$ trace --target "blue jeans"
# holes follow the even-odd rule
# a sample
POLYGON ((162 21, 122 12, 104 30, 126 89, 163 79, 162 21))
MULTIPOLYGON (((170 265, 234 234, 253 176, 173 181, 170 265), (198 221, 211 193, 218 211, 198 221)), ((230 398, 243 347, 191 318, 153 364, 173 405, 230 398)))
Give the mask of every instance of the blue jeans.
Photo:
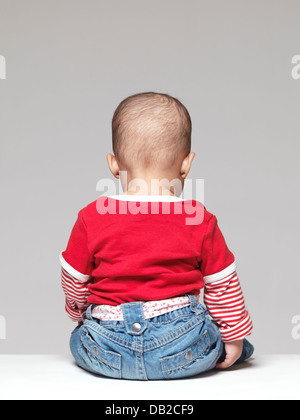
MULTIPOLYGON (((104 321, 96 319, 91 316, 92 304, 88 308, 84 324, 75 328, 71 335, 70 348, 78 366, 92 373, 113 378, 139 380, 177 379, 196 375, 214 368, 217 362, 224 357, 225 353, 219 330, 211 320, 204 306, 197 302, 194 295, 188 295, 191 305, 150 319, 144 319, 143 308, 143 302, 135 302, 123 304, 122 309, 124 321, 104 321)), ((248 341, 244 339, 244 347, 241 357, 236 363, 243 361, 252 355, 254 348, 248 341)))

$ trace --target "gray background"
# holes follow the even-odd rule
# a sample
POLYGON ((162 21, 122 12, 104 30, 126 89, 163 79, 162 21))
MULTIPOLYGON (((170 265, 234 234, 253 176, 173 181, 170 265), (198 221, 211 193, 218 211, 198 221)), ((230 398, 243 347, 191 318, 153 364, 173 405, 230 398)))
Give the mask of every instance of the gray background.
POLYGON ((300 2, 291 0, 206 1, 196 0, 81 0, 0 0, 0 54, 6 57, 8 79, 0 80, 1 192, 1 270, 0 313, 6 324, 6 339, 0 340, 0 353, 67 353, 69 334, 75 325, 65 315, 60 279, 59 253, 64 249, 79 209, 97 198, 96 183, 100 178, 111 178, 104 156, 111 151, 111 118, 119 102, 127 96, 138 92, 151 90, 168 93, 180 99, 189 110, 193 121, 193 150, 196 154, 189 178, 205 178, 205 206, 216 215, 229 247, 235 254, 240 279, 255 329, 251 339, 258 353, 299 353, 300 341, 292 337, 292 317, 300 314, 299 257, 299 131, 300 81, 292 78, 292 57, 300 53, 300 2))

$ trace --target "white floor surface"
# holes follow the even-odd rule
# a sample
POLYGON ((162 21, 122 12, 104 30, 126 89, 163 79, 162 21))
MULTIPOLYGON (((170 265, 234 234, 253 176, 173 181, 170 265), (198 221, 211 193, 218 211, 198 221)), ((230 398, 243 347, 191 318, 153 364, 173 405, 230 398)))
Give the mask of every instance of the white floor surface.
POLYGON ((0 355, 0 400, 136 400, 159 400, 163 401, 192 400, 300 400, 300 355, 271 355, 257 356, 241 364, 224 371, 216 370, 188 379, 165 381, 134 381, 110 379, 96 376, 84 371, 76 366, 71 356, 63 355, 0 355))

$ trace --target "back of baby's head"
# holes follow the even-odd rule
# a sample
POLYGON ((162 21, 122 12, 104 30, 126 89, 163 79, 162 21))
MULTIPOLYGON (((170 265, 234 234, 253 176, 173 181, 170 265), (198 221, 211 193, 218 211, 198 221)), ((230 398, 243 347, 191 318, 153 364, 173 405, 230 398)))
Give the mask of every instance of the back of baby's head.
POLYGON ((145 92, 130 96, 123 100, 115 110, 112 121, 112 141, 113 151, 116 157, 126 170, 134 168, 153 168, 168 169, 180 159, 185 157, 190 151, 191 145, 191 137, 192 125, 189 113, 183 104, 177 99, 167 94, 151 92, 145 92))

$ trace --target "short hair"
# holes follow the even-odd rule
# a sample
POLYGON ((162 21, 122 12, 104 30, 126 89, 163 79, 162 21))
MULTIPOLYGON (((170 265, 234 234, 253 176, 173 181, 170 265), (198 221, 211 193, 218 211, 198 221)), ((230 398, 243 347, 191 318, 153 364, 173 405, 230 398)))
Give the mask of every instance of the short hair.
POLYGON ((158 167, 165 169, 170 167, 177 162, 179 158, 184 157, 191 151, 191 142, 192 122, 188 111, 184 105, 176 98, 164 93, 148 92, 143 92, 128 97, 119 104, 114 113, 112 120, 112 143, 113 151, 117 159, 127 168, 135 166, 147 168, 158 167))

